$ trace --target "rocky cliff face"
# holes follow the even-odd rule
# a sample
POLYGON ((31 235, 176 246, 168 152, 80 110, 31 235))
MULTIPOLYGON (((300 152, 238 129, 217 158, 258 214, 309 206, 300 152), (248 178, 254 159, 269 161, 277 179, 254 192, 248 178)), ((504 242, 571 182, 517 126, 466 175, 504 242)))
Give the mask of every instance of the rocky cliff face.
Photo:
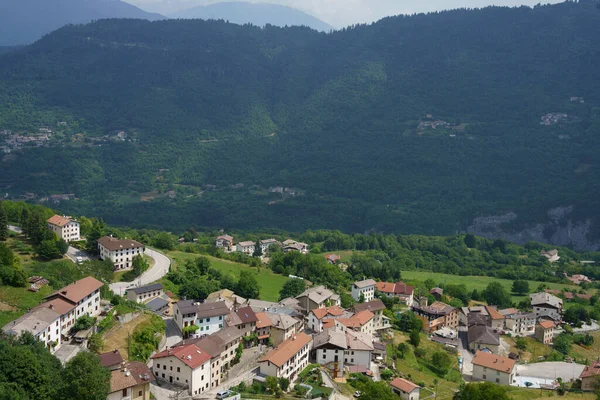
POLYGON ((573 206, 566 206, 547 210, 548 219, 546 222, 534 224, 517 231, 506 229, 507 225, 517 220, 518 215, 512 211, 504 215, 481 217, 475 218, 467 231, 482 237, 497 239, 498 238, 521 244, 531 241, 546 243, 563 246, 570 246, 577 251, 595 251, 600 250, 600 241, 593 241, 587 238, 592 226, 591 220, 577 221, 571 218, 573 206))

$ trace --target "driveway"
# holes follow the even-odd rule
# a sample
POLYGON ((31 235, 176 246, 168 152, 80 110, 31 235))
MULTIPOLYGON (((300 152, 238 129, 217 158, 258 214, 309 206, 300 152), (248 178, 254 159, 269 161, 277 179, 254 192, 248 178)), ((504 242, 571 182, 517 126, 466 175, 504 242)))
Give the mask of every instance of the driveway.
POLYGON ((173 318, 163 318, 166 324, 166 340, 165 345, 160 351, 164 350, 167 347, 171 347, 178 343, 182 341, 183 339, 177 326, 173 318))
POLYGON ((69 246, 66 254, 65 254, 72 262, 77 263, 77 257, 81 257, 83 261, 90 261, 93 259, 88 253, 71 246, 69 246))
POLYGON ((466 327, 459 327, 459 331, 458 334, 459 338, 459 342, 458 351, 462 358, 462 364, 461 373, 463 377, 468 376, 470 380, 472 376, 473 371, 473 367, 472 363, 473 355, 469 350, 468 347, 467 332, 466 327))
POLYGON ((144 254, 154 259, 154 265, 133 282, 119 282, 110 284, 110 289, 116 294, 123 295, 129 285, 140 286, 147 285, 159 280, 168 273, 170 266, 170 259, 160 252, 147 248, 146 247, 144 254))
POLYGON ((527 379, 533 383, 537 381, 548 380, 553 381, 560 377, 563 381, 567 382, 578 378, 585 366, 580 364, 561 362, 543 362, 539 363, 534 363, 526 365, 517 365, 516 372, 518 382, 522 381, 522 386, 527 379))
POLYGON ((83 348, 81 345, 77 344, 64 343, 54 354, 60 361, 63 365, 76 356, 79 352, 83 350, 83 348))

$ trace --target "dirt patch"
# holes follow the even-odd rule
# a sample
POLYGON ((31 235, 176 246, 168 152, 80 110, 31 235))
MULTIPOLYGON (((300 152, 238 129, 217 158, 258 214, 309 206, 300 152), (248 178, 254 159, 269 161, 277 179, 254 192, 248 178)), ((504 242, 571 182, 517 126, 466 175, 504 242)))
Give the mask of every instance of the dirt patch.
POLYGON ((105 347, 104 351, 110 351, 116 349, 118 349, 122 357, 126 360, 128 359, 128 338, 133 332, 137 326, 145 322, 150 321, 152 315, 148 314, 141 314, 141 315, 129 322, 124 324, 117 325, 104 337, 105 347))
POLYGON ((1 301, 0 302, 0 311, 16 311, 19 309, 13 306, 8 304, 1 301))

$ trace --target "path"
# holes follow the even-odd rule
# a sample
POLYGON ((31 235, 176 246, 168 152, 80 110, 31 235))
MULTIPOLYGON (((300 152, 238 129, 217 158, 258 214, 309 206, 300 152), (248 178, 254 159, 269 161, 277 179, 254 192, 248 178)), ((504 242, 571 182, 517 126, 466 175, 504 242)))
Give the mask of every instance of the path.
POLYGON ((473 367, 472 363, 473 355, 469 350, 468 345, 467 333, 467 328, 463 326, 458 327, 459 344, 458 351, 462 358, 462 366, 461 373, 464 379, 468 376, 469 379, 471 379, 473 371, 473 367))
POLYGON ((171 262, 167 256, 157 251, 147 248, 146 247, 144 254, 153 258, 155 262, 153 266, 151 267, 133 282, 118 282, 110 284, 110 289, 116 294, 123 295, 127 288, 147 285, 159 280, 168 273, 171 262))
POLYGON ((77 257, 81 257, 83 261, 90 261, 93 259, 88 253, 78 249, 72 246, 69 246, 66 254, 65 254, 72 262, 77 263, 77 257))
POLYGON ((321 370, 322 378, 323 376, 323 381, 325 386, 333 389, 332 395, 333 394, 332 400, 336 400, 352 400, 351 399, 341 393, 338 388, 336 383, 332 380, 330 375, 323 370, 321 370))

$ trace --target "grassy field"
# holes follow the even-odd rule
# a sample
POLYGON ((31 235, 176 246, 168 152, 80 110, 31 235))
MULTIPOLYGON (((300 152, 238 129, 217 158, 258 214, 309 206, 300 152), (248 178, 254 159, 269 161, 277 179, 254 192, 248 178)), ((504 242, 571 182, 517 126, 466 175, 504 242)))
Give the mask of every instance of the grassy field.
MULTIPOLYGON (((463 276, 444 274, 426 271, 402 271, 402 279, 405 281, 415 280, 424 281, 428 279, 433 279, 436 283, 455 284, 465 284, 469 291, 476 289, 480 292, 486 288, 488 284, 494 281, 501 283, 510 293, 513 282, 512 280, 502 279, 483 276, 463 276)), ((541 284, 545 284, 551 289, 561 290, 563 288, 567 288, 571 289, 577 286, 571 285, 533 281, 529 281, 529 286, 532 293, 541 284)), ((513 295, 513 301, 518 302, 528 297, 513 295)))
POLYGON ((126 360, 128 360, 128 337, 138 325, 150 321, 152 317, 151 314, 145 314, 145 313, 129 322, 115 327, 104 337, 105 347, 105 351, 108 351, 118 349, 122 357, 126 360))
POLYGON ((168 252, 168 256, 173 260, 173 268, 177 268, 178 265, 184 264, 188 261, 203 256, 209 259, 212 267, 225 274, 228 274, 238 279, 241 271, 249 271, 255 276, 261 288, 260 293, 260 298, 264 300, 273 301, 277 301, 279 297, 279 293, 288 278, 274 273, 266 267, 260 268, 260 271, 247 265, 220 259, 209 256, 176 251, 168 252))

